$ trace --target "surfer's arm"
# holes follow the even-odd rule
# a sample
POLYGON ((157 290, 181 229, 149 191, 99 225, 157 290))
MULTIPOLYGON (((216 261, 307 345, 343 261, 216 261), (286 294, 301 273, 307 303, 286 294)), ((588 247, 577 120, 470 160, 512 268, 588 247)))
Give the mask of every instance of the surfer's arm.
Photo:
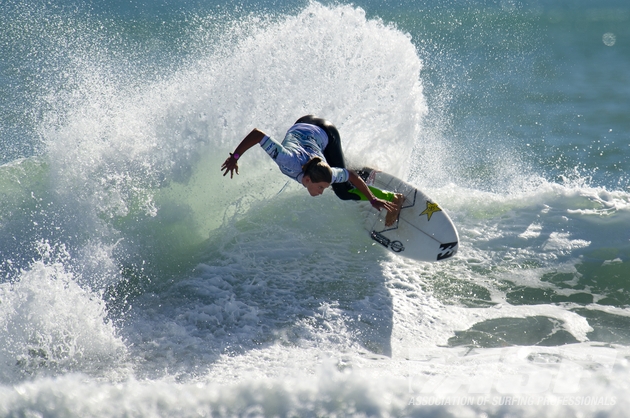
POLYGON ((238 166, 237 162, 240 157, 248 150, 260 142, 266 135, 265 133, 261 131, 256 128, 254 128, 241 142, 237 147, 233 153, 226 159, 221 168, 222 171, 225 170, 223 176, 227 175, 229 171, 231 179, 235 171, 238 176, 238 166))
POLYGON ((352 185, 362 194, 367 198, 373 207, 379 210, 385 209, 389 212, 396 210, 396 205, 393 203, 376 197, 361 177, 351 170, 347 170, 349 174, 349 180, 352 185))

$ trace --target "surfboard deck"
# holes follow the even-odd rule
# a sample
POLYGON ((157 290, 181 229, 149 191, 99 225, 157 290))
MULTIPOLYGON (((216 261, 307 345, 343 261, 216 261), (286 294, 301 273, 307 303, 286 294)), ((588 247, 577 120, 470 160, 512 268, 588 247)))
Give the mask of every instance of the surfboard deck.
POLYGON ((405 199, 397 219, 393 225, 385 227, 386 210, 378 211, 370 206, 366 214, 364 226, 372 239, 392 252, 404 257, 416 260, 433 262, 447 260, 457 253, 459 240, 457 230, 447 213, 433 200, 424 193, 408 183, 390 174, 370 168, 364 168, 356 171, 366 183, 381 190, 404 194, 405 199))

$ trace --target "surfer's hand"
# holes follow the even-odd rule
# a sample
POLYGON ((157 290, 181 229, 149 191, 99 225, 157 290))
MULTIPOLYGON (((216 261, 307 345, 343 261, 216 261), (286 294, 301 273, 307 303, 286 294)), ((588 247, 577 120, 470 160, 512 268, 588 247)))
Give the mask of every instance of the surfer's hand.
POLYGON ((223 176, 227 176, 228 172, 230 173, 230 178, 234 178, 233 177, 235 171, 238 176, 238 168, 237 159, 234 158, 231 154, 225 161, 221 167, 221 171, 225 170, 223 176))
POLYGON ((389 212, 391 212, 396 209, 396 206, 391 202, 376 198, 370 200, 371 205, 376 209, 380 211, 380 210, 385 209, 389 212))

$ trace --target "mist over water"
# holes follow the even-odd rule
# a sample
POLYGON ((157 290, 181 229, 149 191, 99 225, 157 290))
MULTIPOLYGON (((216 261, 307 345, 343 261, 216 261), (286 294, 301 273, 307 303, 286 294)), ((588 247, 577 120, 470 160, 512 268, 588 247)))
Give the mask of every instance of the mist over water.
MULTIPOLYGON (((170 10, 165 2, 154 9, 72 3, 39 7, 11 1, 1 19, 3 85, 0 182, 0 385, 2 415, 15 416, 35 411, 53 416, 81 416, 254 415, 419 415, 425 412, 408 400, 423 396, 538 394, 553 398, 566 394, 616 397, 598 410, 623 410, 628 334, 629 195, 624 178, 600 172, 627 168, 627 152, 617 134, 625 121, 606 120, 613 130, 596 141, 575 142, 597 126, 578 128, 567 122, 568 85, 548 76, 549 52, 535 52, 584 15, 503 2, 500 8, 439 4, 421 11, 404 4, 394 7, 309 4, 300 7, 261 4, 210 9, 186 3, 170 10), (330 119, 339 129, 350 166, 371 165, 406 179, 429 193, 455 221, 461 238, 459 257, 444 264, 420 264, 387 254, 366 236, 358 204, 337 200, 331 191, 315 199, 279 172, 273 162, 257 147, 247 152, 234 179, 222 178, 219 166, 254 126, 280 140, 296 118, 311 113, 330 119), (530 376, 529 384, 498 376, 530 376), (570 370, 584 377, 570 383, 570 370), (477 376, 479 386, 461 376, 477 376)), ((627 30, 592 28, 602 48, 627 48, 627 30)), ((500 414, 505 410, 488 403, 476 408, 458 405, 436 409, 445 413, 500 414)), ((577 410, 536 406, 514 409, 524 415, 577 410)), ((594 87, 583 94, 598 96, 594 87)), ((591 121, 589 108, 580 113, 591 121)))
MULTIPOLYGON (((17 231, 13 240, 4 240, 6 284, 21 282, 36 262, 52 272, 38 276, 40 281, 59 274, 85 287, 86 297, 103 298, 110 306, 110 317, 98 316, 106 323, 122 320, 115 315, 126 311, 127 300, 163 285, 201 262, 217 263, 216 256, 203 254, 210 233, 229 243, 231 232, 214 232, 222 225, 234 223, 252 209, 271 203, 255 203, 273 198, 287 181, 271 171, 272 165, 257 149, 251 152, 239 178, 228 183, 217 170, 225 154, 253 127, 252 120, 265 122, 264 130, 279 137, 297 117, 310 112, 336 120, 344 139, 348 161, 376 165, 402 175, 408 162, 403 150, 412 148, 425 107, 419 77, 421 64, 407 36, 379 22, 366 20, 362 11, 345 6, 331 9, 315 4, 306 11, 279 21, 248 18, 231 28, 223 41, 173 73, 153 80, 137 80, 132 73, 127 79, 109 62, 114 58, 86 53, 66 66, 78 83, 53 99, 60 102, 52 115, 43 119, 38 129, 47 150, 44 155, 3 166, 5 181, 11 186, 16 177, 33 181, 24 188, 7 189, 7 196, 14 201, 6 207, 7 230, 17 231), (383 103, 396 103, 402 111, 391 115, 380 110, 383 103), (385 54, 393 58, 376 70, 373 64, 385 54), (48 246, 53 254, 41 262, 40 246, 48 246), (387 48, 378 38, 390 39, 387 48), (18 216, 8 217, 14 209, 18 216)), ((277 219, 269 232, 279 237, 282 226, 277 219)), ((301 200, 292 184, 284 194, 301 200)), ((269 216, 285 207, 276 199, 269 216)), ((300 224, 309 225, 310 213, 302 215, 300 224)), ((326 223, 323 213, 316 223, 326 223)), ((79 34, 90 37, 90 30, 79 34)))

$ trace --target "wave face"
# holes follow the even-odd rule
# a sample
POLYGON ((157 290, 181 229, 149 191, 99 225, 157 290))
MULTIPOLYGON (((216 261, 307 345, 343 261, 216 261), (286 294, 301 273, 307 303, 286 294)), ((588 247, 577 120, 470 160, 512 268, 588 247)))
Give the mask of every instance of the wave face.
POLYGON ((0 91, 5 98, 1 106, 0 227, 0 409, 3 415, 90 416, 323 416, 422 416, 426 413, 555 416, 583 411, 615 415, 626 407, 628 333, 630 196, 627 175, 627 102, 622 93, 626 89, 628 5, 619 3, 583 11, 549 5, 436 3, 424 10, 406 1, 390 8, 368 1, 352 5, 245 3, 237 7, 176 2, 152 5, 116 2, 106 5, 72 1, 41 7, 11 0, 0 18, 0 91), (234 180, 223 177, 218 167, 254 126, 279 139, 294 121, 307 113, 326 117, 338 127, 350 166, 372 165, 412 182, 436 199, 457 225, 461 241, 458 256, 446 263, 418 264, 384 252, 362 229, 361 204, 339 201, 330 190, 315 199, 283 175, 258 146, 244 154, 234 180), (621 92, 610 102, 608 91, 621 92))

